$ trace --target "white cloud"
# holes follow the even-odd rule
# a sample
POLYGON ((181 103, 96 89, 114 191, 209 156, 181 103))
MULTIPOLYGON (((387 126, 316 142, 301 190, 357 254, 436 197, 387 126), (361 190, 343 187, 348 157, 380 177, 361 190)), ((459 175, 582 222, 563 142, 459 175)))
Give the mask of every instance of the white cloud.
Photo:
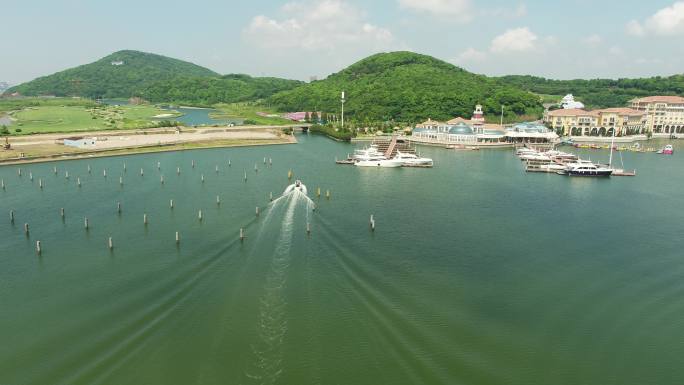
POLYGON ((494 53, 517 52, 523 52, 535 50, 535 43, 538 39, 538 36, 532 32, 526 27, 520 28, 510 29, 493 39, 490 46, 490 51, 494 53))
POLYGON ((428 13, 435 16, 458 22, 467 22, 471 20, 473 16, 473 12, 472 5, 470 0, 398 0, 401 8, 428 13))
POLYGON ((249 25, 243 32, 243 36, 247 41, 265 49, 284 50, 296 50, 332 52, 340 50, 344 53, 368 52, 387 48, 395 42, 393 34, 387 29, 368 23, 363 12, 354 6, 342 0, 313 0, 315 1, 289 3, 281 8, 282 17, 278 19, 261 15, 254 17, 249 25))
POLYGON ((672 5, 659 10, 653 15, 649 17, 643 22, 635 20, 630 21, 626 27, 628 33, 635 36, 653 35, 660 36, 673 36, 684 35, 684 1, 678 1, 672 5))
POLYGON ((596 46, 600 45, 603 41, 603 39, 600 35, 596 34, 594 34, 584 38, 583 41, 586 44, 592 46, 596 46))
POLYGON ((621 56, 624 52, 622 48, 618 46, 611 46, 608 52, 613 55, 617 56, 621 56))
POLYGON ((521 18, 527 16, 528 12, 527 7, 525 3, 519 3, 515 8, 503 7, 485 8, 480 11, 481 15, 488 17, 503 18, 514 19, 521 18))
POLYGON ((466 50, 460 54, 454 59, 451 61, 457 64, 461 64, 484 61, 486 59, 487 55, 485 52, 477 50, 471 47, 466 50))

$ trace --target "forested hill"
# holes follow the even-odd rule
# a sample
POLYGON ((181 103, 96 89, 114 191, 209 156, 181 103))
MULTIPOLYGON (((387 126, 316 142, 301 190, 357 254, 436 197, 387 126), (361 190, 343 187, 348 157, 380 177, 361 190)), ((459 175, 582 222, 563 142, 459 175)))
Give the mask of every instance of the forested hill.
POLYGON ((179 77, 218 77, 218 74, 206 68, 184 61, 150 53, 128 50, 124 50, 112 54, 92 63, 65 70, 54 74, 38 78, 34 80, 11 88, 7 93, 16 92, 29 96, 40 95, 77 96, 93 98, 127 98, 133 96, 136 91, 150 84, 160 81, 167 81, 179 77))
POLYGON ((562 96, 571 93, 586 104, 588 108, 595 108, 616 107, 628 105, 629 100, 638 97, 657 95, 677 95, 684 96, 684 75, 677 75, 666 77, 658 77, 635 79, 620 79, 616 80, 608 79, 580 80, 554 80, 526 75, 514 75, 498 78, 501 82, 517 88, 541 94, 562 96))
POLYGON ((153 102, 171 102, 191 105, 208 106, 218 103, 231 103, 264 99, 278 92, 295 88, 304 83, 299 81, 268 77, 252 77, 242 74, 231 74, 219 77, 203 77, 177 78, 172 81, 165 80, 156 82, 140 89, 138 96, 153 102))
POLYGON ((449 63, 424 55, 408 52, 393 52, 373 55, 323 80, 313 82, 291 90, 281 92, 268 99, 269 103, 283 111, 319 111, 335 112, 340 110, 341 90, 346 92, 345 112, 356 120, 396 120, 404 122, 415 122, 428 118, 444 120, 459 116, 470 117, 475 105, 481 103, 489 116, 499 116, 502 104, 506 106, 506 112, 509 117, 524 115, 541 116, 542 108, 539 96, 508 85, 496 79, 470 73, 449 63))

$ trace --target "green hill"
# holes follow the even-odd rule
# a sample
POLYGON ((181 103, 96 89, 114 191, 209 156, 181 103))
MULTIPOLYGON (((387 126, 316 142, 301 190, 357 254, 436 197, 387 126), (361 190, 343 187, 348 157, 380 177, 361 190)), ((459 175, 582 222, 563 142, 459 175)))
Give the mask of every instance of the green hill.
POLYGON ((585 103, 588 108, 597 108, 616 107, 628 105, 628 101, 634 98, 653 95, 684 95, 684 75, 677 75, 666 77, 657 77, 634 79, 600 79, 584 80, 580 79, 572 80, 555 80, 526 75, 513 75, 499 78, 500 81, 513 87, 545 95, 565 95, 570 93, 585 103))
POLYGON ((38 78, 34 80, 11 88, 8 93, 17 92, 27 96, 44 95, 69 96, 77 96, 93 98, 127 98, 133 96, 137 90, 155 82, 169 80, 179 77, 215 77, 220 75, 208 69, 188 62, 159 55, 129 50, 124 50, 112 54, 92 63, 65 70, 51 75, 38 78))
POLYGON ((268 77, 253 77, 241 74, 232 74, 219 77, 204 77, 176 78, 171 81, 167 80, 158 81, 140 89, 139 95, 145 99, 154 102, 171 102, 192 105, 198 105, 207 106, 219 103, 231 103, 257 100, 266 98, 278 92, 295 88, 303 84, 301 81, 290 80, 268 77))
POLYGON ((458 116, 470 117, 476 104, 481 103, 490 118, 498 119, 502 104, 506 106, 507 120, 512 120, 521 115, 539 117, 542 111, 540 97, 507 85, 496 79, 470 73, 449 63, 424 55, 408 52, 393 52, 373 55, 323 80, 313 82, 291 90, 278 93, 268 99, 268 103, 283 111, 315 111, 336 112, 340 110, 340 92, 346 91, 345 113, 352 119, 359 121, 395 120, 405 122, 415 122, 429 117, 442 120, 458 116))

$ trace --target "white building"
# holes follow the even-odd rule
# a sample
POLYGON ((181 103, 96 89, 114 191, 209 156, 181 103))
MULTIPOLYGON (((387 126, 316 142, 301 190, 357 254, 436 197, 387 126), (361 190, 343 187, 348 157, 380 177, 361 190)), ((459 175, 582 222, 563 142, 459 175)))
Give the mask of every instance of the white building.
POLYGON ((582 103, 574 100, 574 96, 572 94, 568 94, 561 100, 560 105, 563 109, 584 109, 585 105, 582 103))
POLYGON ((85 148, 89 146, 94 146, 98 140, 95 138, 73 137, 70 138, 67 138, 63 139, 63 144, 66 146, 81 148, 85 148))

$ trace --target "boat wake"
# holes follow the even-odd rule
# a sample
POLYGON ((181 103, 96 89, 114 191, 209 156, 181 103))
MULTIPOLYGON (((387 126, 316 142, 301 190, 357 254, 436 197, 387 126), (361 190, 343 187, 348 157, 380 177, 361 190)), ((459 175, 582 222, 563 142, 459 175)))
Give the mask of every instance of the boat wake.
POLYGON ((275 384, 283 371, 283 356, 282 345, 288 328, 287 321, 287 307, 286 290, 288 271, 292 259, 291 251, 298 209, 305 208, 307 223, 314 203, 306 194, 306 187, 300 182, 288 187, 281 197, 272 202, 266 214, 259 237, 260 239, 280 210, 285 210, 274 250, 256 250, 262 255, 272 254, 272 258, 268 269, 262 294, 260 298, 257 325, 257 342, 252 345, 253 360, 245 375, 252 381, 261 384, 275 384))

